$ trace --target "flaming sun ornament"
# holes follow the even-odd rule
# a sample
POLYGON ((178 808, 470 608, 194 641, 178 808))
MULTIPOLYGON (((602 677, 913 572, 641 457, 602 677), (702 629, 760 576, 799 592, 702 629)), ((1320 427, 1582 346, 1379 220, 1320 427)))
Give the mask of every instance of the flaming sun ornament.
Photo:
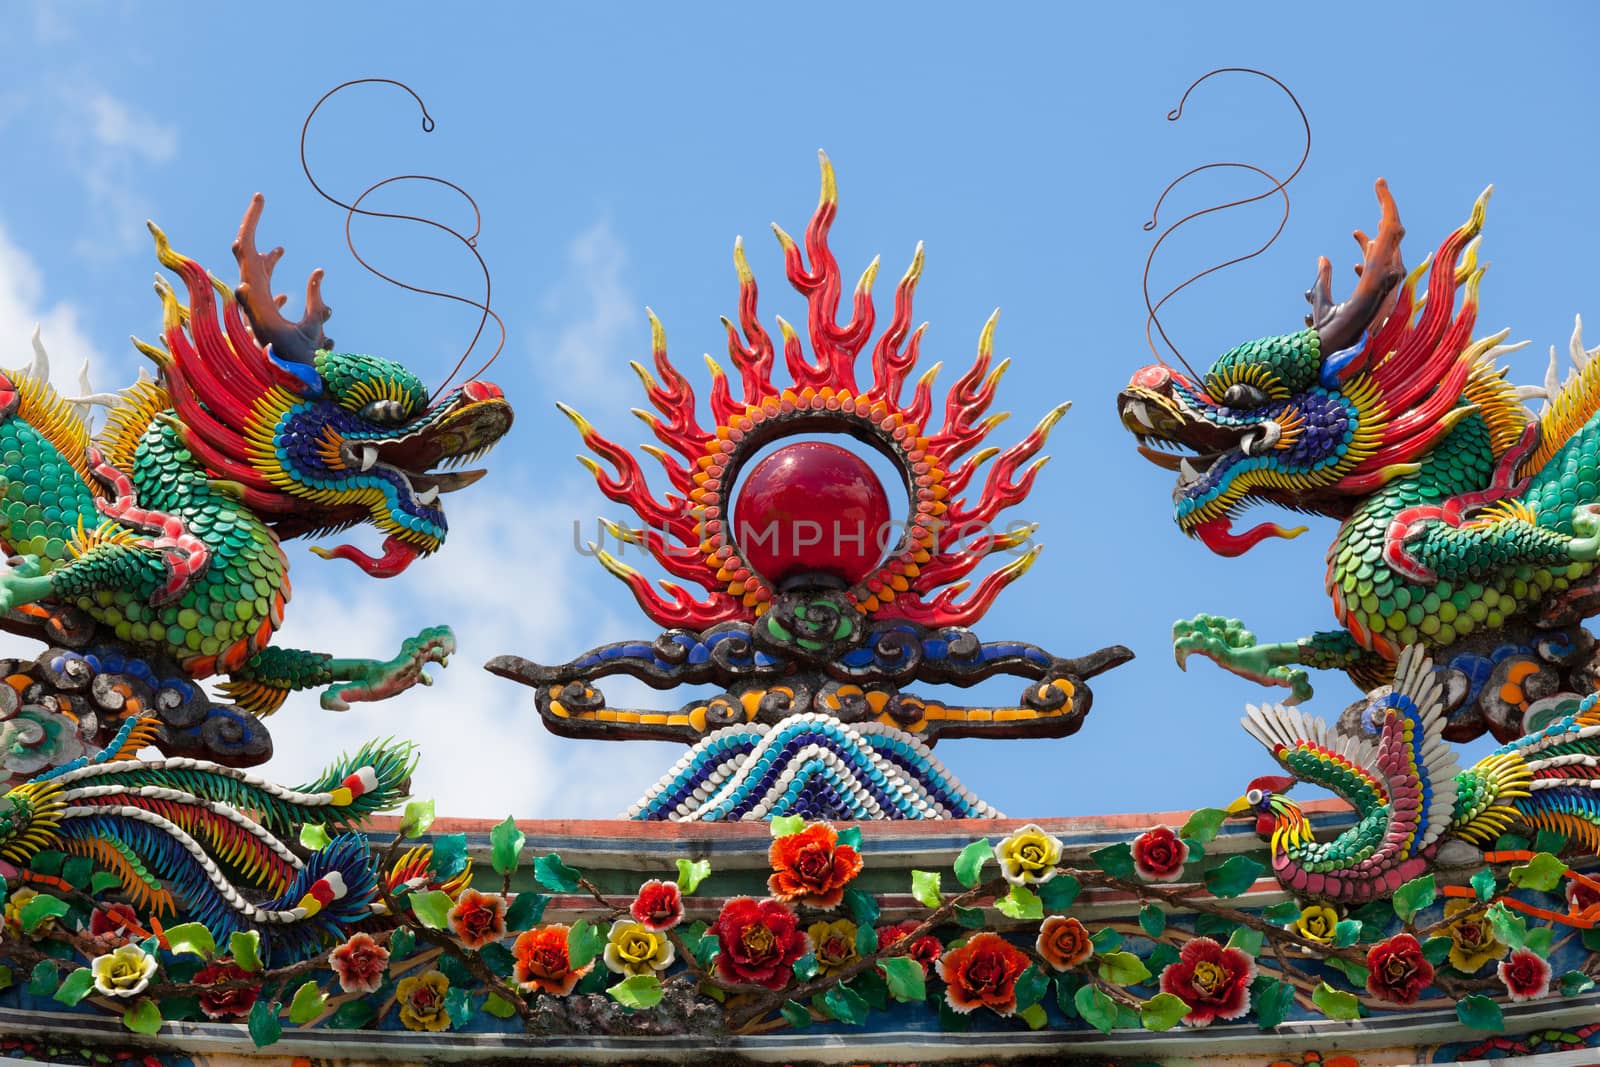
POLYGON ((1084 679, 1132 658, 1120 645, 1068 661, 1021 642, 984 643, 968 630, 1038 555, 1031 524, 998 527, 1003 512, 1025 498, 1048 457, 1038 455, 1065 402, 1011 448, 981 447, 1005 415, 988 413, 1008 361, 993 365, 994 316, 982 328, 976 359, 945 396, 943 424, 930 426, 938 364, 914 378, 925 326, 912 327, 912 302, 924 263, 920 244, 896 290, 893 315, 871 351, 871 383, 857 382, 857 363, 875 329, 875 258, 854 288, 848 322, 837 322, 844 281, 827 239, 838 209, 834 172, 823 154, 821 197, 801 245, 774 224, 790 282, 806 298, 810 355, 793 325, 776 318, 791 386, 773 383, 777 344, 757 317, 757 285, 738 240, 733 251, 740 289, 738 324, 723 320, 741 394, 735 397, 728 373, 711 357, 710 428, 701 425, 694 389, 668 358, 664 329, 651 313, 654 373, 633 363, 655 412, 634 409, 661 444, 641 448, 661 464, 672 489, 658 498, 635 457, 563 404, 593 456, 580 456, 606 497, 633 510, 639 526, 600 520, 619 553, 593 546, 600 563, 626 583, 647 616, 667 630, 653 641, 608 645, 558 668, 502 656, 488 668, 534 687, 546 726, 567 736, 676 739, 696 746, 629 814, 641 818, 760 818, 792 811, 884 818, 993 814, 955 783, 926 749, 939 735, 1060 736, 1076 731, 1091 701, 1084 679), (610 674, 630 674, 660 689, 712 682, 726 691, 671 713, 609 709, 592 680, 610 674), (1001 673, 1031 679, 1017 708, 954 708, 901 691, 911 681, 971 685, 1001 673), (903 479, 907 508, 898 522, 883 485, 858 453, 816 437, 867 446, 890 461, 903 479), (655 582, 618 558, 630 546, 703 594, 666 579, 655 582), (973 584, 969 577, 989 556, 1012 555, 973 584))

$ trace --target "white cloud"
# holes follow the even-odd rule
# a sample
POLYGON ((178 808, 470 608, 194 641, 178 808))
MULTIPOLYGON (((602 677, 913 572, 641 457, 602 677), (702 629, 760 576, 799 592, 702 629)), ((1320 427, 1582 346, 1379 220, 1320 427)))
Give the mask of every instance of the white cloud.
POLYGON ((45 106, 59 117, 52 130, 64 156, 62 162, 81 182, 89 202, 84 231, 75 244, 75 251, 86 258, 102 261, 134 250, 149 242, 142 223, 149 214, 147 200, 137 191, 147 184, 147 172, 172 162, 179 150, 177 126, 138 112, 100 87, 74 86, 56 89, 45 106))
POLYGON ((29 341, 36 325, 51 358, 52 382, 67 395, 78 394, 77 375, 86 361, 99 369, 98 377, 104 377, 109 365, 97 352, 86 332, 84 311, 68 301, 50 301, 45 297, 41 271, 30 257, 10 241, 4 230, 0 228, 0 350, 5 366, 23 369, 33 362, 29 341))
POLYGON ((614 396, 617 368, 634 355, 629 349, 633 340, 647 336, 643 309, 626 284, 627 251, 608 220, 601 220, 577 236, 568 247, 560 283, 544 294, 538 302, 542 317, 551 324, 535 331, 530 344, 535 371, 553 385, 559 385, 563 397, 577 402, 614 396))
MULTIPOLYGON (((445 670, 432 669, 436 683, 380 703, 356 704, 345 714, 321 710, 317 693, 295 694, 270 721, 276 754, 263 773, 288 785, 311 779, 333 756, 373 737, 401 737, 420 743, 423 757, 413 786, 414 795, 436 799, 439 814, 463 817, 613 817, 626 808, 676 759, 681 749, 637 742, 579 743, 547 733, 533 705, 533 691, 485 672, 481 665, 495 655, 510 653, 559 662, 649 625, 635 617, 619 618, 596 604, 626 605, 619 589, 599 598, 594 587, 606 579, 595 561, 572 550, 572 518, 593 509, 581 503, 546 502, 536 511, 526 505, 538 498, 532 487, 485 486, 451 506, 451 537, 439 557, 417 562, 404 577, 383 583, 346 572, 332 588, 332 568, 349 564, 317 561, 297 543, 289 547, 296 590, 277 643, 345 656, 390 657, 404 638, 425 625, 448 622, 456 632, 459 651, 445 670)), ((606 684, 605 691, 614 704, 642 696, 638 685, 606 684)))
POLYGON ((134 112, 125 104, 102 90, 93 90, 83 98, 82 105, 91 121, 90 131, 95 142, 101 147, 115 153, 126 153, 152 163, 166 163, 177 154, 177 133, 175 128, 134 112))

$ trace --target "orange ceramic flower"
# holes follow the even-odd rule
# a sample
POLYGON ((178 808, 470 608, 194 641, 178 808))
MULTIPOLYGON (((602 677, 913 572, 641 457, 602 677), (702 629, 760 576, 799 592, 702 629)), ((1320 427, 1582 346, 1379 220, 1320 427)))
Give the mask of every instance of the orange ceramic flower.
POLYGON ((952 1010, 965 1014, 980 1006, 988 1007, 1004 1017, 1016 1011, 1016 982, 1029 965, 1028 956, 996 933, 980 932, 958 947, 948 950, 937 963, 939 976, 947 983, 946 1000, 952 1010))
POLYGON ((1073 917, 1054 915, 1045 919, 1041 925, 1036 947, 1040 954, 1055 971, 1065 971, 1086 961, 1093 953, 1094 949, 1087 930, 1079 920, 1073 917))
POLYGON ((467 948, 477 950, 504 937, 506 932, 504 916, 506 908, 504 899, 496 895, 490 895, 468 888, 463 891, 448 914, 448 921, 451 929, 467 948))
POLYGON ((837 906, 843 898, 844 888, 862 869, 863 862, 855 847, 838 844, 838 833, 828 823, 814 823, 797 833, 778 838, 771 845, 768 858, 775 873, 769 878, 769 890, 779 901, 798 902, 824 909, 837 906))
POLYGON ((575 986, 594 966, 593 961, 581 968, 573 969, 570 965, 567 940, 569 928, 562 924, 552 924, 522 933, 513 944, 514 976, 523 992, 542 992, 557 996, 569 995, 575 986))

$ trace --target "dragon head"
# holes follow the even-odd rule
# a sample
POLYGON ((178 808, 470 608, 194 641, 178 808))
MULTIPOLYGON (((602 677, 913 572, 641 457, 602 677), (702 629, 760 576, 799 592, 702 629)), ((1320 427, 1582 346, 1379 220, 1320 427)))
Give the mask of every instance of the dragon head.
POLYGON ((1382 213, 1376 236, 1355 232, 1363 257, 1354 291, 1341 303, 1332 298, 1330 261, 1321 257, 1304 330, 1244 343, 1224 353, 1195 381, 1163 363, 1140 368, 1118 398, 1119 416, 1149 460, 1179 475, 1172 494, 1178 526, 1221 555, 1238 555, 1271 536, 1292 537, 1304 531, 1266 522, 1240 535, 1232 532, 1231 518, 1254 501, 1342 519, 1359 499, 1391 479, 1417 470, 1416 463, 1472 409, 1474 387, 1493 392, 1494 372, 1481 359, 1505 334, 1472 343, 1479 278, 1475 249, 1489 192, 1479 197, 1468 221, 1447 237, 1434 258, 1408 276, 1399 251, 1404 229, 1385 181, 1375 186, 1382 213), (1418 285, 1426 274, 1426 300, 1416 299, 1418 285), (1456 288, 1464 285, 1465 297, 1456 311, 1456 288))
MULTIPOLYGON (((444 470, 480 455, 509 430, 513 413, 498 386, 473 379, 433 403, 423 382, 403 365, 381 357, 336 350, 321 328, 332 312, 321 298, 321 270, 310 275, 303 318, 293 323, 280 310, 285 298, 272 295, 271 274, 283 250, 258 253, 254 233, 265 203, 258 193, 247 211, 233 249, 242 277, 235 290, 211 278, 197 263, 173 251, 162 232, 152 225, 160 263, 178 273, 188 289, 189 305, 184 307, 169 285, 157 280, 164 304, 164 349, 139 345, 161 368, 161 382, 146 384, 143 399, 121 416, 120 427, 140 425, 139 408, 171 407, 183 444, 214 475, 285 538, 340 529, 368 521, 386 534, 382 555, 374 558, 349 545, 315 552, 351 560, 372 576, 389 577, 442 545, 448 526, 439 496, 474 483, 485 472, 444 470), (222 323, 217 322, 215 297, 222 300, 222 323)), ((119 423, 113 422, 107 435, 115 450, 119 423)), ((133 447, 124 432, 121 447, 133 447)))
POLYGON ((1251 781, 1245 794, 1233 801, 1225 810, 1229 816, 1254 818, 1256 833, 1271 842, 1274 857, 1284 847, 1310 842, 1313 838, 1311 827, 1299 806, 1285 795, 1296 783, 1295 778, 1284 776, 1262 776, 1251 781))

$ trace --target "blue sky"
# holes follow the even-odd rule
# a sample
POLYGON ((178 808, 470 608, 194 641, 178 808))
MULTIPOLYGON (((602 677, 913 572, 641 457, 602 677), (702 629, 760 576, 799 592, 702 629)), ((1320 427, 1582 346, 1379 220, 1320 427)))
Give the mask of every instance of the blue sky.
MULTIPOLYGON (((453 500, 451 541, 439 556, 384 585, 290 545, 296 585, 285 642, 351 655, 388 655, 403 634, 441 620, 458 627, 462 650, 434 687, 337 717, 298 697, 276 718, 274 776, 292 781, 367 735, 410 735, 425 746, 417 787, 454 815, 603 816, 623 808, 677 757, 669 746, 576 744, 545 735, 526 692, 476 669, 498 652, 560 662, 596 643, 650 632, 622 586, 572 550, 572 522, 614 512, 571 457, 578 442, 553 402, 566 399, 621 441, 639 440, 637 385, 625 361, 648 356, 647 303, 661 316, 681 368, 703 377, 699 354, 722 347, 718 316, 736 309, 731 241, 744 233, 767 316, 800 314, 767 222, 800 232, 816 200, 816 148, 834 159, 842 195, 833 248, 850 276, 882 252, 884 300, 919 238, 928 244, 918 315, 931 321, 924 358, 963 367, 990 310, 1003 308, 996 353, 1015 361, 999 395, 1015 436, 1061 399, 1075 402, 1049 443, 1054 459, 1017 517, 1039 522, 1046 553, 978 627, 986 638, 1025 638, 1068 656, 1123 642, 1140 658, 1095 682, 1096 708, 1078 736, 1060 741, 947 743, 939 753, 968 785, 1009 814, 1048 815, 1183 808, 1225 802, 1270 761, 1236 725, 1243 703, 1265 694, 1202 661, 1180 674, 1169 655, 1171 621, 1203 610, 1237 615, 1270 640, 1331 625, 1320 581, 1333 524, 1226 561, 1179 535, 1169 519, 1171 476, 1140 459, 1114 416, 1114 392, 1145 362, 1140 274, 1150 238, 1140 227, 1165 182, 1201 161, 1243 158, 1282 172, 1299 156, 1295 113, 1271 85, 1240 77, 1208 82, 1177 125, 1163 119, 1190 80, 1215 66, 1263 66, 1294 88, 1313 121, 1314 143, 1283 238, 1266 256, 1197 285, 1170 304, 1169 331, 1197 365, 1237 342, 1297 327, 1317 254, 1333 256, 1346 285, 1354 228, 1376 224, 1372 179, 1388 177, 1409 232, 1409 263, 1431 250, 1493 181, 1480 326, 1535 343, 1511 359, 1516 381, 1541 381, 1548 344, 1565 346, 1575 312, 1600 317, 1592 249, 1599 232, 1592 8, 1493 4, 1346 6, 1289 15, 1282 5, 1044 6, 984 10, 957 5, 498 5, 450 15, 424 4, 188 8, 176 19, 132 4, 6 5, 12 47, 0 84, 0 337, 20 365, 36 320, 66 381, 88 356, 96 389, 126 384, 140 363, 126 336, 159 331, 145 218, 157 219, 179 248, 231 278, 230 242, 251 192, 267 194, 263 241, 286 245, 285 290, 322 264, 339 346, 398 357, 437 381, 474 325, 462 309, 394 290, 360 270, 343 247, 342 214, 315 196, 298 169, 299 123, 321 92, 350 77, 405 79, 425 97, 439 129, 424 137, 404 95, 377 87, 352 90, 324 108, 310 139, 318 180, 349 195, 391 173, 434 172, 465 185, 484 209, 482 240, 510 338, 493 374, 520 412, 485 481, 453 500)), ((405 277, 437 288, 472 285, 471 259, 417 228, 370 224, 362 247, 405 277)), ((1258 204, 1173 238, 1155 276, 1168 282, 1255 245, 1276 219, 1258 204)), ((1169 217, 1255 187, 1235 173, 1180 192, 1169 217)), ((1342 676, 1321 675, 1313 708, 1333 716, 1356 694, 1342 676)), ((398 192, 381 205, 459 209, 424 192, 398 192)))

